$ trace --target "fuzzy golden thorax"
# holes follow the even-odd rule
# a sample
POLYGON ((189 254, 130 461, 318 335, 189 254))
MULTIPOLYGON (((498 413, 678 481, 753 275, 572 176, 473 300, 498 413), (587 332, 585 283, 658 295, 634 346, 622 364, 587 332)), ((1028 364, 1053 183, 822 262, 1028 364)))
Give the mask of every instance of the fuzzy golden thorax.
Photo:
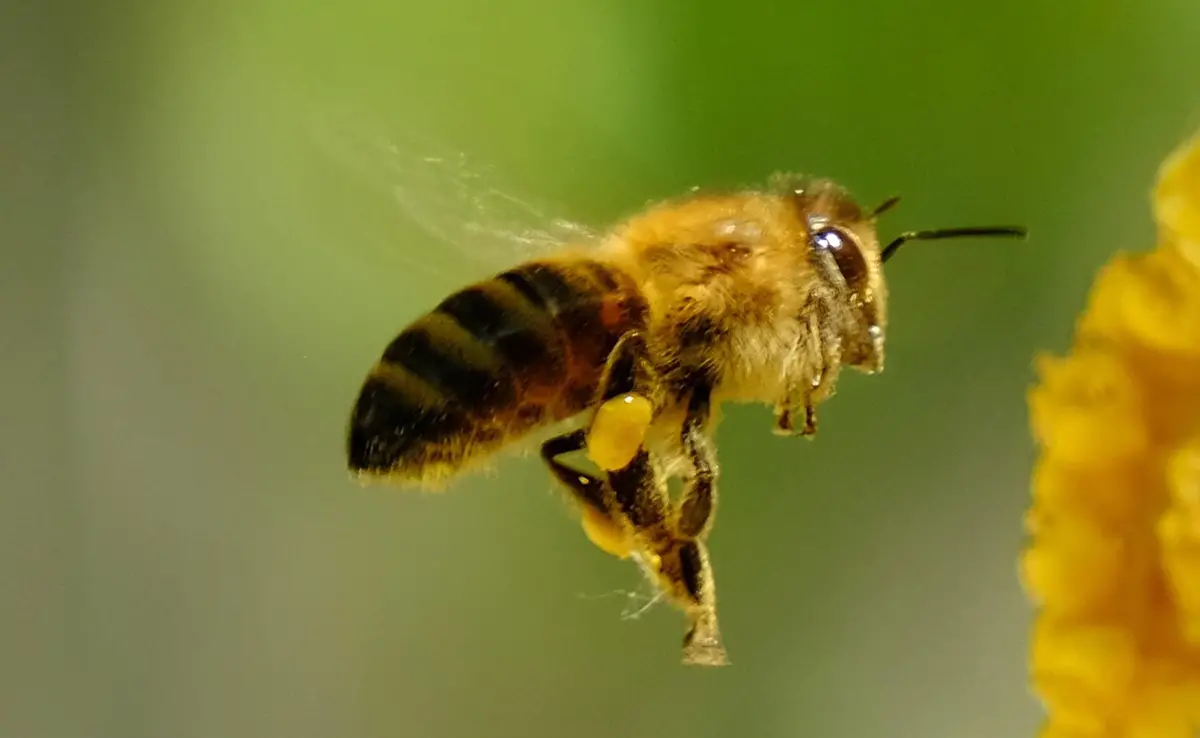
POLYGON ((842 363, 871 373, 882 369, 886 315, 886 292, 874 222, 840 186, 826 180, 795 181, 767 192, 753 191, 730 195, 701 195, 660 205, 616 228, 603 252, 636 280, 650 307, 650 344, 669 385, 701 371, 713 375, 721 396, 731 400, 784 403, 817 389, 827 393, 842 363))

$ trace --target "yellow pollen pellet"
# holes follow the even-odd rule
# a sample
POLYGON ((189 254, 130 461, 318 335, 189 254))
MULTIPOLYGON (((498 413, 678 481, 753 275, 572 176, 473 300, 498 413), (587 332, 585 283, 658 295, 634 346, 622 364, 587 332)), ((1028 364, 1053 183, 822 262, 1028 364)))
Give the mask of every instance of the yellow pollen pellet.
POLYGON ((631 552, 629 540, 616 525, 602 514, 589 507, 584 507, 581 522, 585 534, 592 543, 605 552, 622 559, 628 558, 631 552))
POLYGON ((650 401, 641 395, 629 393, 613 398, 603 403, 597 411, 588 434, 587 443, 587 456, 602 469, 609 471, 623 468, 631 462, 643 442, 652 419, 653 410, 650 401))

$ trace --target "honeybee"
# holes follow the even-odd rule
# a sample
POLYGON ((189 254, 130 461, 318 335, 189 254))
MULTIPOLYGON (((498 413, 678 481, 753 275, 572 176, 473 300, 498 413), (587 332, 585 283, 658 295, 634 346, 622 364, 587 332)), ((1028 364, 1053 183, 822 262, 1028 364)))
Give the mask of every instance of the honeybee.
POLYGON ((579 507, 585 534, 604 551, 636 562, 659 591, 688 617, 683 663, 714 666, 728 663, 717 619, 714 578, 705 543, 716 517, 718 468, 713 434, 722 402, 764 403, 774 408, 774 433, 811 437, 817 430, 817 407, 832 394, 844 366, 870 374, 884 369, 888 289, 882 266, 908 241, 974 236, 1025 236, 1025 228, 1012 226, 944 229, 903 233, 881 247, 875 220, 899 201, 895 197, 867 211, 833 180, 795 176, 775 177, 765 189, 688 196, 659 203, 619 223, 594 244, 561 247, 458 290, 399 332, 370 370, 350 414, 347 447, 348 468, 362 480, 436 487, 527 436, 574 421, 579 425, 541 442, 541 459, 579 507), (588 471, 564 458, 581 451, 596 467, 588 471), (683 481, 680 495, 667 492, 671 478, 683 481))

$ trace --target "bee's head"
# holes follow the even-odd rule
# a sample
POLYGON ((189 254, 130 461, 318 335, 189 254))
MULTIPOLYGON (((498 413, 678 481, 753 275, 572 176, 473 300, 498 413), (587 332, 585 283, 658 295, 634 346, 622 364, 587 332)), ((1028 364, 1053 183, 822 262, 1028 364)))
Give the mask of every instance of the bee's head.
POLYGON ((828 180, 810 180, 792 190, 791 195, 799 213, 810 261, 822 286, 821 322, 832 321, 841 342, 840 350, 842 363, 869 373, 880 371, 883 367, 885 334, 887 315, 887 287, 882 268, 883 261, 874 223, 875 213, 864 213, 858 204, 842 187, 828 180))
POLYGON ((825 319, 834 321, 841 343, 840 350, 842 363, 868 373, 880 372, 883 368, 887 307, 887 287, 882 265, 907 241, 973 236, 1026 236, 1025 228, 1008 226, 942 229, 903 233, 881 248, 876 229, 876 218, 899 203, 899 197, 890 198, 866 213, 844 188, 828 180, 808 180, 791 190, 804 229, 809 256, 823 286, 825 319))

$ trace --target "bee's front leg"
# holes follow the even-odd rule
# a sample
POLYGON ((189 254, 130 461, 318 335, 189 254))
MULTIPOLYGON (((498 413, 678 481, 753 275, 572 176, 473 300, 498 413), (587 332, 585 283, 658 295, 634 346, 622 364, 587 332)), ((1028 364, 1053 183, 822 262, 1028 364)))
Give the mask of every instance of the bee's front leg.
POLYGON ((812 436, 816 431, 816 417, 815 408, 804 396, 802 392, 796 391, 778 402, 775 406, 774 411, 775 421, 771 431, 777 435, 792 437, 797 435, 812 436), (798 430, 797 426, 797 417, 802 419, 798 430))
POLYGON ((816 406, 832 395, 840 365, 839 348, 837 338, 826 334, 817 311, 811 311, 806 321, 807 328, 804 348, 797 351, 792 366, 787 368, 787 377, 784 396, 775 404, 775 420, 773 432, 779 435, 813 437, 817 430, 816 406))
POLYGON ((804 381, 789 389, 786 396, 776 404, 773 431, 778 435, 811 437, 817 433, 817 420, 816 407, 831 394, 833 382, 831 373, 821 368, 804 381))

